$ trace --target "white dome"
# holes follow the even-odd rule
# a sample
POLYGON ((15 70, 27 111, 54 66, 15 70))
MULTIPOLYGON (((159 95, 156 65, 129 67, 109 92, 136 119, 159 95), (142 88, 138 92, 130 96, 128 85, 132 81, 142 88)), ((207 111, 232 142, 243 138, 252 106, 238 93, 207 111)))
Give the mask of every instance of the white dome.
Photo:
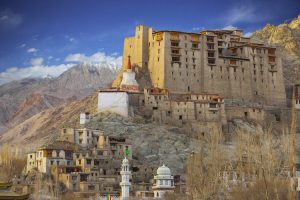
POLYGON ((160 167, 157 169, 157 175, 171 175, 171 172, 169 168, 164 165, 160 167))
POLYGON ((129 162, 127 158, 125 157, 122 162, 122 165, 129 165, 129 162))

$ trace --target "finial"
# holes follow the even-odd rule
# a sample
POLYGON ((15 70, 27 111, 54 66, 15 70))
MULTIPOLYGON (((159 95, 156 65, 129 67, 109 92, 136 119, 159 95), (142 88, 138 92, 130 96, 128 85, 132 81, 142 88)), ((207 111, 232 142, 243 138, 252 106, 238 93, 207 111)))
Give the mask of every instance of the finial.
POLYGON ((131 66, 130 55, 128 56, 128 60, 127 69, 130 70, 131 68, 131 66))

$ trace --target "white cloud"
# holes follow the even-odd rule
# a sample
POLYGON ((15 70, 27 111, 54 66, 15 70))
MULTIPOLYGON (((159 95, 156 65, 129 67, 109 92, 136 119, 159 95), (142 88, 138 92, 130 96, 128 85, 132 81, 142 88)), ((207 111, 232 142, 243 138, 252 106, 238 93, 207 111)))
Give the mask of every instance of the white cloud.
POLYGON ((38 51, 38 49, 34 48, 31 48, 27 49, 28 54, 29 53, 33 53, 38 51))
POLYGON ((224 30, 234 30, 239 29, 235 26, 231 25, 228 25, 222 28, 224 30))
POLYGON ((22 48, 26 47, 26 44, 24 42, 23 44, 19 46, 22 48))
POLYGON ((53 59, 53 56, 48 56, 49 61, 50 60, 53 59))
POLYGON ((73 38, 69 38, 69 41, 72 42, 76 39, 73 38))
POLYGON ((244 37, 251 37, 253 33, 254 32, 248 32, 244 34, 244 37))
POLYGON ((192 31, 201 31, 205 29, 204 27, 194 27, 193 26, 192 31))
POLYGON ((36 57, 38 58, 34 58, 30 60, 31 65, 36 66, 42 65, 44 60, 42 57, 36 57))
POLYGON ((4 29, 8 29, 16 27, 21 24, 23 20, 21 15, 18 14, 9 9, 5 9, 0 12, 0 27, 2 27, 4 29))
POLYGON ((247 5, 243 4, 242 6, 241 4, 236 6, 229 10, 228 11, 226 15, 224 16, 225 24, 230 24, 243 23, 252 23, 261 22, 265 20, 269 19, 272 17, 266 12, 262 12, 260 8, 256 5, 250 4, 252 3, 247 3, 247 5))
POLYGON ((75 62, 82 63, 97 64, 114 67, 115 68, 121 66, 122 60, 122 56, 112 55, 107 55, 103 52, 98 52, 90 56, 86 56, 85 54, 75 53, 77 54, 69 54, 65 59, 66 62, 75 62))
POLYGON ((0 73, 0 85, 11 81, 18 80, 25 78, 44 78, 49 76, 53 77, 57 77, 65 71, 74 66, 76 64, 68 63, 70 64, 51 65, 53 66, 41 65, 31 66, 23 68, 19 68, 15 67, 10 68, 5 71, 0 73))
MULTIPOLYGON (((31 66, 19 68, 20 67, 12 67, 7 69, 3 72, 0 72, 0 85, 14 80, 19 80, 25 78, 44 78, 49 76, 54 77, 58 76, 67 70, 79 63, 85 63, 92 64, 99 67, 109 67, 112 69, 118 69, 121 65, 122 61, 122 57, 120 56, 107 55, 103 52, 98 52, 90 56, 85 56, 87 55, 78 53, 76 54, 71 54, 66 57, 65 61, 71 63, 67 63, 55 65, 48 65, 44 64, 44 59, 40 57, 34 58, 30 60, 31 66)), ((55 58, 56 62, 60 60, 59 58, 55 58)), ((51 57, 51 59, 55 59, 51 56, 49 56, 48 59, 51 57)))

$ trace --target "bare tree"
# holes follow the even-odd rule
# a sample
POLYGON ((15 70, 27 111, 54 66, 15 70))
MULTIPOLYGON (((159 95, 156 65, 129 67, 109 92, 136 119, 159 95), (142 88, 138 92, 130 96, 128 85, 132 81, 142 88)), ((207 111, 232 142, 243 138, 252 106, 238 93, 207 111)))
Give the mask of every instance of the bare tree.
POLYGON ((268 200, 295 199, 295 193, 291 185, 291 179, 294 163, 294 155, 293 136, 290 134, 283 134, 279 136, 275 136, 270 129, 264 131, 248 132, 237 130, 232 140, 232 148, 224 146, 222 134, 217 131, 213 131, 201 141, 199 141, 199 150, 190 155, 187 165, 187 172, 188 176, 187 183, 189 197, 194 200, 223 199, 235 199, 268 200))
POLYGON ((220 173, 226 164, 226 159, 224 159, 222 145, 224 141, 223 136, 221 132, 215 129, 210 134, 205 136, 203 141, 199 141, 199 149, 190 155, 188 159, 187 166, 188 180, 187 178, 188 194, 191 199, 199 199, 204 200, 215 199, 219 199, 220 194, 224 191, 224 185, 220 178, 220 173))
POLYGON ((289 134, 283 134, 280 136, 276 136, 272 134, 271 129, 259 132, 251 133, 241 131, 237 131, 234 140, 235 147, 234 151, 234 155, 236 166, 234 170, 239 175, 239 179, 233 187, 233 191, 231 193, 232 199, 239 199, 242 197, 246 199, 263 199, 267 200, 274 199, 292 199, 294 195, 293 189, 291 186, 291 176, 294 163, 293 148, 294 150, 292 136, 289 134), (282 198, 283 195, 286 198, 282 198))
POLYGON ((11 182, 14 177, 21 174, 26 164, 26 159, 22 157, 16 155, 12 148, 8 145, 3 145, 0 150, 0 180, 1 180, 5 182, 11 182))

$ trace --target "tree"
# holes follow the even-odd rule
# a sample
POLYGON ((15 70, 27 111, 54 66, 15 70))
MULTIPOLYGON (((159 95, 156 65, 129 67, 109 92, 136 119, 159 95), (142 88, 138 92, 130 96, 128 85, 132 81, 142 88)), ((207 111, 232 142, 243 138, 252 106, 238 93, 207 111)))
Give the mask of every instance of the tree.
POLYGON ((231 140, 232 146, 228 146, 224 145, 222 133, 215 130, 201 141, 199 141, 199 149, 189 156, 187 166, 187 172, 188 176, 187 187, 189 198, 195 200, 224 199, 231 199, 268 200, 295 199, 295 194, 294 189, 291 185, 291 177, 293 173, 294 163, 294 149, 293 136, 290 134, 283 134, 279 136, 273 135, 271 129, 262 131, 248 132, 238 129, 231 140))
POLYGON ((14 177, 21 174, 26 164, 26 159, 15 154, 11 146, 7 145, 3 145, 0 150, 0 181, 9 182, 11 182, 14 177))
POLYGON ((215 128, 210 135, 206 135, 202 141, 199 141, 199 149, 195 152, 190 155, 188 159, 187 166, 187 170, 188 178, 187 180, 188 194, 191 199, 200 200, 219 199, 220 194, 225 190, 224 186, 224 182, 220 178, 220 173, 226 164, 226 160, 223 153, 222 145, 224 141, 224 138, 222 133, 215 128))

